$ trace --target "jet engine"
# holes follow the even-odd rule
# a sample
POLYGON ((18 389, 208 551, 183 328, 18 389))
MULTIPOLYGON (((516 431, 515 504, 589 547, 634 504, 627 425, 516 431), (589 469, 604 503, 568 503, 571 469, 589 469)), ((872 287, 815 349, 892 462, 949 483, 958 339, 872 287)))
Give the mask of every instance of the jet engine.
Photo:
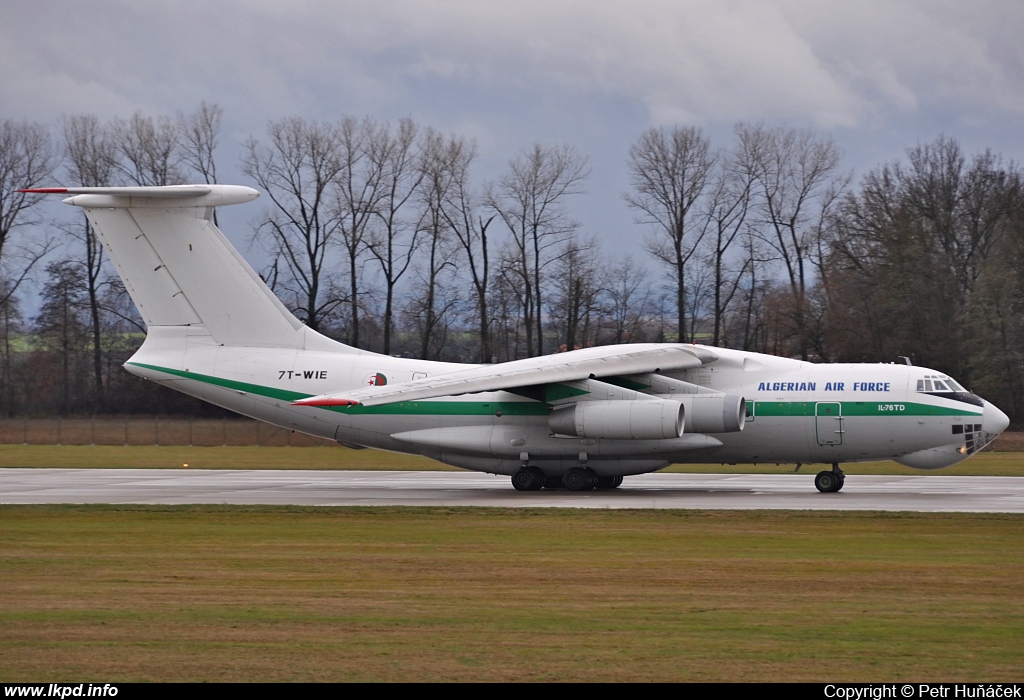
POLYGON ((677 396, 678 400, 685 408, 685 432, 690 433, 722 433, 737 432, 743 430, 746 420, 746 401, 744 397, 735 395, 707 394, 709 395, 689 395, 677 396))
POLYGON ((555 434, 592 438, 621 439, 670 439, 679 437, 684 433, 685 408, 679 401, 658 399, 635 401, 620 400, 606 401, 581 401, 569 407, 555 410, 548 418, 549 427, 555 434))

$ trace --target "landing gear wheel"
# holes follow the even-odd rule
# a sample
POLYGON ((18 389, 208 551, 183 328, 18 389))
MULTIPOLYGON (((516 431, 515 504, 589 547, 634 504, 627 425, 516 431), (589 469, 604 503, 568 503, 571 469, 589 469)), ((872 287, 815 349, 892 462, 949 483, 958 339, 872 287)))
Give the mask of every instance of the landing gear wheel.
POLYGON ((545 483, 545 478, 543 473, 538 467, 522 467, 515 472, 511 478, 512 484, 516 490, 525 491, 530 491, 539 490, 545 483))
POLYGON ((596 488, 600 490, 605 490, 618 488, 621 484, 624 478, 621 476, 599 477, 598 476, 596 488))
POLYGON ((815 486, 819 492, 826 493, 831 493, 836 492, 843 486, 838 475, 831 471, 820 471, 815 478, 815 486))
POLYGON ((549 476, 544 479, 543 487, 547 489, 557 489, 564 488, 563 480, 561 476, 549 476))
POLYGON ((585 491, 594 488, 596 479, 591 471, 580 467, 572 467, 563 474, 563 483, 566 488, 571 491, 585 491))
POLYGON ((836 493, 841 489, 846 482, 846 475, 841 472, 818 472, 818 474, 814 479, 814 487, 823 493, 836 493))

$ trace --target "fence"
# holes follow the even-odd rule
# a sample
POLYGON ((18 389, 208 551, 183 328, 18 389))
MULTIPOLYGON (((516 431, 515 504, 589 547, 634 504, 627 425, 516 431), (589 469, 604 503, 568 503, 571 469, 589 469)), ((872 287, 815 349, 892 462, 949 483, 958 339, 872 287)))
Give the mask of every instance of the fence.
POLYGON ((131 416, 122 418, 110 417, 76 418, 16 418, 0 419, 0 444, 96 445, 234 446, 322 446, 336 443, 250 419, 204 419, 131 416))

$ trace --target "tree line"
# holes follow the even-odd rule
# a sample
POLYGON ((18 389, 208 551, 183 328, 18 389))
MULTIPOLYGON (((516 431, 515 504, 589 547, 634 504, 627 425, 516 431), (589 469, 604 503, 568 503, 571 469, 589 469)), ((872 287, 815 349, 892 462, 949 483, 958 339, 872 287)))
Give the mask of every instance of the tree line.
MULTIPOLYGON (((1020 167, 990 152, 965 154, 956 140, 945 136, 913 147, 854 182, 833 139, 810 130, 740 123, 727 144, 715 144, 699 127, 654 127, 640 134, 624 159, 630 183, 621 203, 635 213, 636 227, 620 236, 638 242, 607 253, 572 215, 591 173, 587 157, 570 145, 530 145, 514 155, 498 178, 482 182, 475 173, 479 153, 474 141, 402 119, 398 122, 349 117, 329 122, 293 117, 277 120, 241 144, 240 172, 265 195, 249 234, 269 254, 260 274, 291 310, 310 327, 351 345, 388 354, 466 362, 497 362, 599 344, 676 341, 695 342, 826 362, 890 362, 902 357, 950 374, 1007 410, 1016 420, 1023 408, 1024 191, 1020 167)), ((56 126, 8 120, 0 123, 0 310, 3 320, 0 408, 6 413, 196 412, 197 404, 128 377, 119 367, 142 341, 144 327, 85 219, 45 222, 21 188, 46 185, 159 185, 216 181, 222 114, 220 107, 202 102, 192 113, 102 120, 88 114, 66 117, 56 126), (45 282, 38 314, 25 318, 20 294, 33 273, 45 282)))

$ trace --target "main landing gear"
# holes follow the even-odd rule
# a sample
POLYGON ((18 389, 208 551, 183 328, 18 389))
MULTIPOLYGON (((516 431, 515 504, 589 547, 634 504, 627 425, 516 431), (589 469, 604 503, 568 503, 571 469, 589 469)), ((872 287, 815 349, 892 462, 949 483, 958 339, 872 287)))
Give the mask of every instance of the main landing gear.
POLYGON ((591 469, 584 467, 575 467, 568 469, 562 477, 546 477, 538 467, 524 466, 517 470, 511 477, 512 484, 516 490, 525 491, 539 490, 543 487, 550 488, 556 488, 563 487, 571 491, 585 491, 593 489, 605 490, 619 487, 623 480, 623 476, 599 476, 591 469))
POLYGON ((532 491, 541 489, 545 484, 545 476, 542 470, 536 467, 524 466, 514 472, 511 478, 512 484, 516 490, 525 491, 532 491))
POLYGON ((584 467, 572 467, 566 471, 562 478, 562 484, 569 491, 584 491, 594 489, 604 490, 618 488, 623 482, 623 476, 598 476, 592 469, 584 467))
POLYGON ((845 482, 845 475, 840 468, 838 463, 833 463, 831 471, 822 471, 817 474, 815 478, 815 485, 819 492, 826 493, 835 493, 842 489, 845 482))

